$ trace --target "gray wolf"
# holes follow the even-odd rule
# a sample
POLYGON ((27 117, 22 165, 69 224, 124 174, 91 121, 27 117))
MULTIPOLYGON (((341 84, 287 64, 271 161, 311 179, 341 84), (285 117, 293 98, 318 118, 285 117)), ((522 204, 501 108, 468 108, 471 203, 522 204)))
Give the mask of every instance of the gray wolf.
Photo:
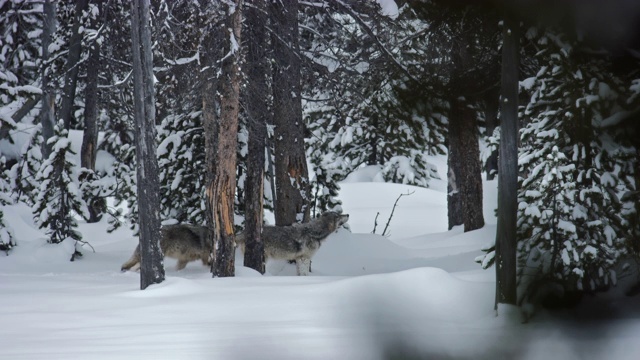
MULTIPOLYGON (((349 218, 349 214, 340 214, 336 212, 325 212, 321 216, 306 223, 294 224, 290 226, 264 226, 262 232, 262 240, 264 244, 265 256, 268 259, 292 260, 296 262, 297 275, 308 275, 311 263, 311 259, 330 234, 334 232, 341 226, 347 222, 349 218)), ((245 235, 241 233, 236 236, 236 243, 241 246, 241 250, 244 254, 245 235)))
MULTIPOLYGON (((172 258, 179 259, 175 270, 181 270, 190 262, 200 259, 205 266, 210 266, 211 262, 212 245, 207 244, 207 227, 195 225, 183 224, 177 224, 162 227, 161 232, 160 246, 164 255, 172 258)), ((140 263, 140 249, 138 245, 130 259, 122 265, 121 271, 127 271, 140 263)))

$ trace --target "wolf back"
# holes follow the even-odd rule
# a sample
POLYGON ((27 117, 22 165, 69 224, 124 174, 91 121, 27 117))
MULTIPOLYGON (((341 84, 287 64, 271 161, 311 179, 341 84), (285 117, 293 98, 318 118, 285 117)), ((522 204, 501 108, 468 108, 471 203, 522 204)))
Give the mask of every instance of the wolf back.
MULTIPOLYGON (((325 212, 321 216, 306 223, 296 224, 289 226, 264 226, 261 237, 264 244, 265 254, 266 258, 286 260, 295 260, 298 275, 307 275, 310 270, 311 257, 313 257, 327 237, 348 221, 349 215, 347 214, 342 215, 336 212, 325 212)), ((246 239, 244 233, 241 233, 236 236, 236 241, 240 246, 243 253, 246 239)))
MULTIPOLYGON (((207 227, 198 225, 180 224, 173 225, 164 226, 161 230, 160 246, 163 252, 164 256, 174 258, 178 260, 176 267, 177 271, 185 268, 188 263, 192 261, 201 260, 204 266, 208 266, 211 264, 210 255, 213 247, 207 243, 207 227)), ((127 271, 140 263, 140 248, 138 244, 135 249, 130 259, 122 265, 121 271, 127 271)))

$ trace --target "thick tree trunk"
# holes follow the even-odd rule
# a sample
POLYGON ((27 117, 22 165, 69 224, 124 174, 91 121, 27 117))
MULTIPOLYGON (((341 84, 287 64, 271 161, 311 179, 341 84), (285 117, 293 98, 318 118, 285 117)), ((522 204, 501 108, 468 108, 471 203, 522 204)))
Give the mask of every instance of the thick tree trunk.
POLYGON ((252 268, 261 273, 265 273, 265 262, 264 247, 261 237, 263 222, 263 203, 266 132, 267 118, 269 111, 266 95, 269 89, 266 76, 269 72, 266 47, 268 43, 266 25, 267 21, 266 12, 266 2, 262 0, 249 0, 246 17, 247 31, 247 52, 246 65, 248 81, 247 95, 248 139, 247 170, 245 185, 245 231, 246 237, 244 259, 244 266, 252 268))
POLYGON ((43 149, 43 158, 46 159, 51 152, 52 144, 48 144, 48 140, 54 135, 55 115, 55 91, 49 74, 50 71, 48 63, 50 56, 49 47, 52 42, 56 27, 56 2, 53 0, 45 0, 43 5, 44 17, 44 22, 42 35, 42 93, 42 106, 40 116, 40 120, 42 127, 42 131, 44 140, 42 145, 43 149))
POLYGON ((141 257, 140 270, 141 289, 146 289, 149 285, 164 282, 165 275, 163 261, 163 255, 159 243, 160 237, 158 165, 156 155, 155 100, 153 84, 153 61, 151 49, 151 42, 149 10, 149 0, 133 0, 132 5, 132 45, 133 61, 135 133, 137 168, 137 188, 139 208, 140 246, 141 257))
MULTIPOLYGON (((62 103, 59 118, 63 120, 65 129, 70 129, 73 116, 73 109, 76 93, 77 81, 79 69, 79 62, 82 50, 82 35, 79 31, 80 27, 80 21, 82 17, 82 12, 87 8, 88 0, 77 0, 76 3, 74 18, 74 23, 72 27, 72 33, 69 42, 69 47, 65 69, 65 76, 62 103)), ((89 68, 91 73, 92 67, 89 68)))
POLYGON ((460 134, 460 174, 459 178, 462 197, 462 206, 465 232, 476 230, 484 226, 483 207, 483 197, 482 174, 477 123, 475 110, 467 106, 463 101, 458 104, 461 113, 460 134))
POLYGON ((519 26, 518 21, 508 14, 504 22, 502 65, 501 108, 501 137, 499 155, 498 192, 498 211, 495 256, 496 272, 496 310, 499 303, 516 305, 517 301, 516 263, 517 225, 518 129, 518 97, 519 35, 519 26))
MULTIPOLYGON (((498 114, 499 104, 499 88, 495 91, 491 90, 485 94, 485 116, 486 136, 492 136, 496 128, 499 124, 498 114)), ((498 170, 498 151, 496 150, 491 153, 485 165, 486 171, 486 180, 494 180, 498 170)))
POLYGON ((216 87, 214 83, 209 84, 204 100, 206 155, 209 166, 206 186, 207 210, 212 226, 210 235, 213 241, 214 259, 212 266, 212 273, 214 277, 222 277, 235 276, 234 201, 236 187, 237 135, 239 108, 239 96, 241 76, 239 67, 240 51, 236 46, 240 44, 242 20, 242 0, 235 0, 233 4, 224 4, 228 15, 224 25, 225 32, 224 37, 225 41, 224 48, 225 58, 222 63, 219 97, 211 93, 216 87), (215 107, 218 103, 220 107, 220 117, 216 116, 215 107))
POLYGON ((449 123, 449 188, 448 205, 450 217, 449 222, 449 229, 457 225, 464 224, 464 231, 466 232, 478 229, 484 226, 482 201, 483 195, 478 137, 475 113, 473 109, 469 108, 463 98, 451 99, 451 105, 449 123))
POLYGON ((311 197, 304 143, 304 132, 305 128, 302 118, 301 93, 301 77, 300 68, 298 23, 297 19, 298 9, 298 0, 283 0, 269 3, 270 17, 272 21, 272 40, 274 52, 273 77, 273 100, 275 132, 275 168, 276 190, 275 215, 276 225, 289 225, 296 222, 304 222, 309 220, 310 212, 309 203, 311 197))

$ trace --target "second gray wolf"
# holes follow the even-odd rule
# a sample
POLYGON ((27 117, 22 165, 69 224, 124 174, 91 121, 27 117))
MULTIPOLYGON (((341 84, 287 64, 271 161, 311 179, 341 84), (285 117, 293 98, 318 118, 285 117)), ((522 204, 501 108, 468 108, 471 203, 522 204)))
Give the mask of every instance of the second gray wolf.
MULTIPOLYGON (((185 268, 188 262, 195 261, 200 259, 205 266, 210 266, 211 262, 211 258, 212 246, 207 243, 207 227, 198 225, 180 224, 162 226, 161 233, 160 246, 164 255, 178 260, 176 267, 177 271, 185 268)), ((121 271, 127 271, 140 263, 140 247, 138 245, 130 259, 122 265, 121 271)))
MULTIPOLYGON (((308 275, 311 263, 311 259, 330 234, 334 232, 341 226, 347 222, 349 218, 349 214, 340 214, 336 212, 330 211, 324 213, 319 217, 314 219, 307 223, 294 224, 290 226, 264 226, 262 232, 262 240, 264 244, 265 253, 265 257, 270 259, 291 260, 296 262, 297 275, 308 275)), ((241 233, 236 236, 236 241, 244 254, 245 235, 241 233)))

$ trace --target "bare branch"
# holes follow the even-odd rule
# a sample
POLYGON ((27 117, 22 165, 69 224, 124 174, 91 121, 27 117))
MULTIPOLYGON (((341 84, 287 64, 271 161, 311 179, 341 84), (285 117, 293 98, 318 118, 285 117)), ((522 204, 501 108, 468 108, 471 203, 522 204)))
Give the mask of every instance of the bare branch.
POLYGON ((410 192, 405 193, 407 194, 400 194, 398 198, 396 200, 393 206, 392 211, 389 217, 382 234, 384 236, 388 236, 387 231, 388 228, 398 202, 402 196, 407 196, 411 195, 416 192, 414 191, 410 192))

